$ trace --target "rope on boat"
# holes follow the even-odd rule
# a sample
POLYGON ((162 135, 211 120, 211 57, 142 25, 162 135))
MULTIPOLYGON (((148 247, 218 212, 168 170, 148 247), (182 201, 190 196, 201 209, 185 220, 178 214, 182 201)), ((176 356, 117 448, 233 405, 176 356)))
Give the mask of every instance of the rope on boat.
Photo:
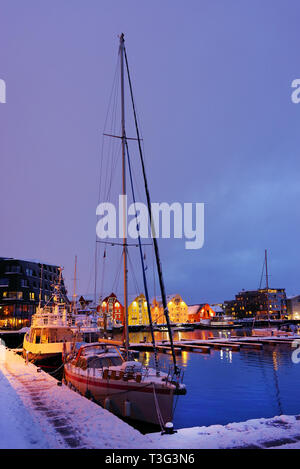
POLYGON ((63 365, 61 365, 55 370, 51 372, 47 372, 47 374, 51 375, 55 375, 64 365, 64 363, 61 364, 63 365))
POLYGON ((154 383, 152 383, 153 388, 153 392, 155 405, 156 410, 159 423, 162 433, 164 430, 164 424, 162 416, 160 410, 156 394, 155 387, 154 383))

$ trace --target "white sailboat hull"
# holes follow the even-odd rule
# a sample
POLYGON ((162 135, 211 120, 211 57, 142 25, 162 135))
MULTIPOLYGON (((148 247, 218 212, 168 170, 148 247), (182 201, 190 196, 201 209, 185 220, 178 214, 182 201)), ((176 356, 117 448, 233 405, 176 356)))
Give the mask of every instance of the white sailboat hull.
POLYGON ((134 380, 125 381, 121 380, 105 379, 99 377, 93 376, 92 371, 88 374, 82 373, 81 369, 70 364, 65 364, 65 378, 68 384, 72 386, 83 395, 91 397, 105 408, 117 415, 124 417, 157 425, 160 424, 157 412, 158 407, 164 423, 172 421, 173 411, 173 399, 175 387, 172 385, 163 385, 154 384, 155 390, 155 396, 152 381, 143 381, 138 383, 134 380))

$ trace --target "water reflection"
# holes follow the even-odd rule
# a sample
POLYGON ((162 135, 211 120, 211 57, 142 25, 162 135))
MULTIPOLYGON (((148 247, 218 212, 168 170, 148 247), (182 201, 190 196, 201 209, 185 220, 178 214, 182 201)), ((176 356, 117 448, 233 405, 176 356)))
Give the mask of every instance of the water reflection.
MULTIPOLYGON (((176 356, 179 366, 185 369, 184 380, 188 391, 186 396, 180 396, 177 405, 174 420, 175 426, 179 428, 203 425, 220 424, 262 417, 270 417, 282 414, 295 414, 300 412, 300 394, 296 391, 300 385, 300 365, 294 364, 291 360, 292 350, 286 346, 272 346, 268 345, 262 350, 243 348, 238 353, 230 350, 212 350, 210 354, 193 353, 184 351, 181 356, 176 356)), ((250 331, 245 329, 220 331, 214 330, 174 331, 174 340, 224 338, 235 336, 240 337, 250 335, 250 331)), ((142 342, 145 336, 147 341, 151 340, 149 333, 142 332, 130 333, 130 342, 142 342)), ((160 367, 168 371, 173 359, 167 354, 159 354, 160 367)), ((145 351, 140 358, 147 365, 153 365, 153 354, 145 351)), ((168 340, 168 333, 155 331, 156 340, 168 340)))
POLYGON ((220 354, 220 358, 221 360, 225 360, 229 363, 232 363, 232 351, 230 350, 225 350, 221 349, 219 352, 220 354))

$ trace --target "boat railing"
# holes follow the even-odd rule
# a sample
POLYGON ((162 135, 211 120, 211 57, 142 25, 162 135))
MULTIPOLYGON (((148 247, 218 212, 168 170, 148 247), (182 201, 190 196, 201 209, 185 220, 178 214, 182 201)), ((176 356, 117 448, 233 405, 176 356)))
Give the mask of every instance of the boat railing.
POLYGON ((71 320, 68 315, 68 313, 65 308, 58 307, 53 309, 50 307, 46 307, 39 310, 32 316, 32 326, 60 326, 69 327, 71 324, 71 320))

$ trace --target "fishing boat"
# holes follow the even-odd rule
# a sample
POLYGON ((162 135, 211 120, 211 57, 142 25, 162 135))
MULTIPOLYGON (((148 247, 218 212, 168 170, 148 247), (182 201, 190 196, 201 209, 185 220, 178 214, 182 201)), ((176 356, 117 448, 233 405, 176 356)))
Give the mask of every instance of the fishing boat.
MULTIPOLYGON (((169 337, 172 354, 173 364, 168 373, 162 372, 159 367, 157 350, 155 341, 148 287, 146 276, 145 258, 142 248, 141 238, 137 222, 138 239, 134 247, 138 247, 141 264, 142 276, 153 349, 154 366, 150 367, 132 359, 130 354, 128 312, 128 267, 127 260, 129 244, 127 240, 126 217, 123 218, 122 261, 123 266, 124 306, 124 328, 123 335, 124 339, 121 343, 111 340, 102 340, 98 343, 89 345, 83 345, 77 353, 73 353, 66 361, 64 366, 66 383, 71 387, 94 400, 118 415, 132 419, 160 426, 162 430, 166 428, 166 423, 172 420, 173 412, 173 399, 176 394, 185 394, 186 390, 185 386, 182 382, 182 373, 177 364, 164 284, 157 240, 156 236, 152 236, 157 272, 161 294, 166 327, 169 337)), ((112 138, 120 138, 122 154, 122 195, 127 196, 126 174, 128 170, 129 176, 129 185, 135 208, 136 202, 132 175, 131 162, 125 128, 124 85, 125 63, 135 124, 136 138, 129 139, 137 141, 149 216, 151 221, 151 204, 135 107, 123 33, 120 37, 119 54, 121 94, 121 136, 108 135, 112 138)), ((98 241, 106 246, 110 241, 98 241)), ((109 243, 113 246, 118 245, 115 240, 109 243)), ((106 259, 106 250, 102 258, 106 259)))
POLYGON ((63 354, 70 352, 75 341, 80 341, 81 337, 76 330, 72 329, 72 323, 67 305, 62 300, 60 292, 61 268, 58 285, 54 285, 54 296, 49 300, 49 304, 42 307, 40 303, 35 314, 32 316, 30 330, 24 335, 23 348, 23 357, 32 362, 42 362, 46 360, 54 360, 62 361, 63 354))

